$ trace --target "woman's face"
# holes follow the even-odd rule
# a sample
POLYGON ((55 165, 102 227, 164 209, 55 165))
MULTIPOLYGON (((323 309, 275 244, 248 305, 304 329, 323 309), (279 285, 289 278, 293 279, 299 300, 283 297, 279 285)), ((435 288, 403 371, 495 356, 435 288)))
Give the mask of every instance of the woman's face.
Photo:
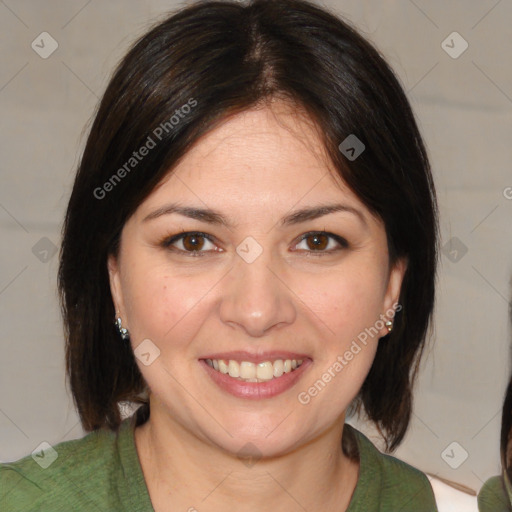
POLYGON ((203 138, 138 208, 123 228, 119 259, 109 258, 111 290, 124 327, 128 328, 137 363, 151 391, 151 420, 163 421, 181 432, 235 453, 249 441, 265 455, 283 454, 335 428, 341 428, 347 406, 358 393, 373 362, 379 338, 387 333, 382 315, 392 316, 402 281, 404 264, 390 269, 384 226, 329 169, 320 141, 311 126, 277 103, 273 109, 251 110, 230 119, 203 138))

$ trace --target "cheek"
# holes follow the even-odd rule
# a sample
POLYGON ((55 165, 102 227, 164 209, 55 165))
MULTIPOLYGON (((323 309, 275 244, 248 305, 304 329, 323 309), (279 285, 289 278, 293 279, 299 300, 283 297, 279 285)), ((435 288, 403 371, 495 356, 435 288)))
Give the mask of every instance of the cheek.
POLYGON ((334 421, 339 414, 346 409, 359 392, 373 363, 378 345, 378 335, 372 329, 382 312, 382 287, 378 272, 373 273, 369 270, 365 273, 359 272, 355 271, 334 273, 327 278, 317 279, 315 287, 308 287, 303 283, 301 298, 314 314, 308 315, 316 325, 315 333, 320 333, 319 342, 316 348, 314 369, 299 391, 298 398, 300 404, 314 404, 316 416, 328 421, 334 421))
POLYGON ((140 267, 132 266, 130 272, 130 279, 127 288, 128 292, 127 311, 137 339, 149 338, 160 346, 170 339, 175 343, 187 343, 195 332, 186 333, 194 325, 196 330, 201 322, 193 321, 202 310, 202 300, 210 288, 206 279, 201 281, 169 275, 168 268, 159 268, 155 266, 140 267))
POLYGON ((299 295, 301 299, 333 335, 339 339, 340 334, 343 339, 356 335, 361 331, 375 323, 382 311, 383 304, 382 279, 379 273, 369 271, 365 272, 347 269, 342 272, 332 273, 327 276, 317 277, 310 281, 305 281, 297 285, 300 289, 299 295))

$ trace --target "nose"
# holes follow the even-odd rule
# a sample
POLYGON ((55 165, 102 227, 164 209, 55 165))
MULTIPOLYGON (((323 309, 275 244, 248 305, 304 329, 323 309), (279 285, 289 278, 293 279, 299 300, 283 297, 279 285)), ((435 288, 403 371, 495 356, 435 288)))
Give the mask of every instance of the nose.
POLYGON ((271 258, 266 256, 266 250, 253 263, 248 263, 241 258, 235 258, 234 266, 225 278, 220 313, 221 320, 232 327, 243 330, 246 334, 252 337, 262 337, 277 329, 293 323, 296 317, 296 309, 293 299, 293 292, 287 287, 284 277, 278 270, 276 264, 273 269, 271 258))

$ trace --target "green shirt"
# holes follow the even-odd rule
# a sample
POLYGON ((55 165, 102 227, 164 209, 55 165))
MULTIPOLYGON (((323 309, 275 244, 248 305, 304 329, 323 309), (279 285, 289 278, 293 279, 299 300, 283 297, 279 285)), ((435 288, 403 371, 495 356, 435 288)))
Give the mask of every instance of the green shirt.
POLYGON ((508 479, 504 473, 503 476, 496 476, 487 480, 481 489, 478 495, 478 508, 480 512, 507 512, 512 511, 512 487, 508 479))
MULTIPOLYGON (((122 421, 118 434, 106 429, 93 431, 81 439, 62 442, 53 447, 59 456, 45 469, 29 455, 15 462, 0 464, 0 511, 5 512, 59 512, 82 511, 109 512, 113 511, 132 512, 149 512, 153 510, 134 442, 135 415, 122 421)), ((358 481, 347 512, 437 512, 433 492, 427 477, 417 469, 389 455, 382 454, 361 432, 346 424, 355 437, 359 453, 360 469, 358 481)), ((49 460, 51 449, 33 455, 42 463, 49 460)))

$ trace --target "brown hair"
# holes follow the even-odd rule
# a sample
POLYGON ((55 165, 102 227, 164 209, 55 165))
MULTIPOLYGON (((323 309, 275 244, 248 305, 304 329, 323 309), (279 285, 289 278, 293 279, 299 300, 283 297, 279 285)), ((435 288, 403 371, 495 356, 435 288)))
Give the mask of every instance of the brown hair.
POLYGON ((433 310, 438 241, 436 198, 427 155, 407 98, 395 75, 375 48, 342 19, 311 3, 299 0, 255 0, 244 3, 232 1, 202 1, 181 10, 159 23, 136 42, 115 70, 97 111, 76 176, 65 218, 58 276, 66 338, 66 365, 74 401, 86 432, 103 427, 118 429, 121 420, 118 405, 121 400, 145 404, 137 411, 139 424, 148 418, 149 410, 146 384, 136 364, 130 344, 121 342, 113 324, 115 311, 110 291, 106 260, 109 254, 117 254, 121 230, 128 218, 199 138, 227 117, 264 104, 274 98, 286 100, 308 114, 317 127, 328 154, 340 176, 374 214, 383 220, 386 229, 391 263, 406 257, 408 264, 399 298, 403 309, 395 316, 395 328, 378 347, 376 358, 355 402, 357 410, 364 409, 386 440, 388 450, 394 450, 406 433, 412 410, 412 390, 433 310), (365 150, 356 160, 347 159, 338 147, 352 133, 365 144, 365 150), (126 164, 151 135, 156 146, 130 170, 126 164), (184 105, 194 105, 184 116, 184 105), (169 122, 173 116, 179 116, 179 123, 169 122))
POLYGON ((500 441, 500 450, 502 466, 504 472, 511 483, 512 483, 512 378, 510 379, 506 392, 502 410, 502 417, 500 441))

